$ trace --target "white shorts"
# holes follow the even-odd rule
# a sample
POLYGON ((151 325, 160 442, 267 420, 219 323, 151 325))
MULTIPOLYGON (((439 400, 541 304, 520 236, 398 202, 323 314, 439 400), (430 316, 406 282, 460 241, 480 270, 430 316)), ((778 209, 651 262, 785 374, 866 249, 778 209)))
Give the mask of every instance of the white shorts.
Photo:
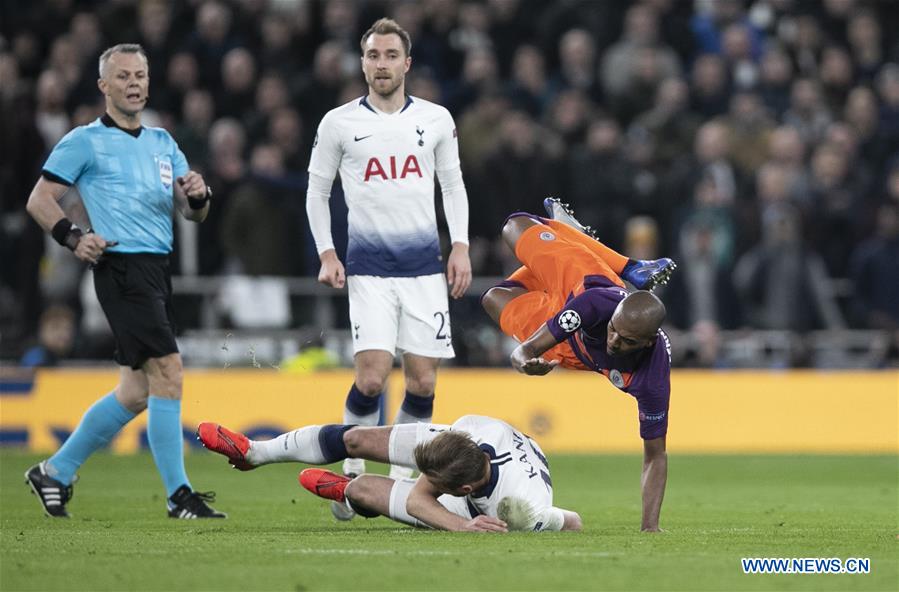
POLYGON ((355 353, 367 350, 383 350, 393 354, 406 353, 433 358, 454 358, 454 351, 452 346, 446 278, 443 273, 416 277, 385 277, 352 275, 347 278, 350 310, 351 330, 355 353))

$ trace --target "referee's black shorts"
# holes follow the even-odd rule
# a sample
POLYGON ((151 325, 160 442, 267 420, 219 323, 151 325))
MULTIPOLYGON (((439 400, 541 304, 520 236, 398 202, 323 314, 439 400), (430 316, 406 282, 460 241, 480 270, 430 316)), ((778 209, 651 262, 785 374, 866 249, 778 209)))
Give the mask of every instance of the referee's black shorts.
POLYGON ((94 282, 96 293, 114 334, 116 342, 115 361, 120 365, 139 370, 148 359, 162 357, 179 351, 175 338, 175 326, 172 305, 172 287, 168 255, 144 254, 127 254, 106 252, 94 270, 94 282))

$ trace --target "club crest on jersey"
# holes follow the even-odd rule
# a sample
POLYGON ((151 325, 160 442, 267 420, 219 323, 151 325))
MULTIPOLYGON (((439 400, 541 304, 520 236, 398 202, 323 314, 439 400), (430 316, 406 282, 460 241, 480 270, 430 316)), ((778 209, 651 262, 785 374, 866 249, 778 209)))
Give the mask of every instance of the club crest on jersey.
POLYGON ((373 177, 379 177, 386 181, 390 179, 394 180, 399 179, 403 179, 410 175, 415 174, 420 178, 424 177, 415 155, 408 155, 402 165, 401 171, 398 175, 397 156, 390 156, 387 164, 389 169, 385 170, 385 167, 377 157, 370 158, 366 167, 364 182, 368 182, 373 177))
POLYGON ((551 241, 555 239, 555 235, 553 233, 544 231, 540 233, 540 239, 544 241, 551 241))
POLYGON ((559 316, 558 323, 561 328, 568 333, 570 333, 578 329, 581 325, 581 317, 576 311, 569 309, 562 312, 559 316))
POLYGON ((423 136, 424 132, 424 130, 420 129, 417 125, 416 127, 416 133, 417 133, 419 137, 418 144, 420 147, 424 146, 423 136))
POLYGON ((165 189, 167 190, 171 189, 173 180, 173 168, 171 162, 168 160, 159 159, 158 164, 160 179, 165 189))
POLYGON ((623 388, 625 383, 624 378, 619 370, 613 368, 609 373, 608 377, 610 381, 615 387, 619 388, 623 388))

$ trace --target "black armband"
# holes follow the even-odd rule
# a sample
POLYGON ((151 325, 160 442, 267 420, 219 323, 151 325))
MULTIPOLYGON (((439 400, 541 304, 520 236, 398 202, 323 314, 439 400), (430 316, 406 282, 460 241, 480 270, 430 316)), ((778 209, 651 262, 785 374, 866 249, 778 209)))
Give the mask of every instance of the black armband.
POLYGON ((206 185, 206 191, 205 195, 201 198, 195 198, 188 196, 187 197, 188 204, 191 209, 195 210, 199 210, 204 208, 207 204, 212 195, 212 191, 210 187, 206 185))
POLYGON ((77 245, 84 233, 79 227, 72 223, 69 219, 64 217, 58 222, 54 226, 51 231, 52 236, 56 242, 63 246, 75 251, 77 245))

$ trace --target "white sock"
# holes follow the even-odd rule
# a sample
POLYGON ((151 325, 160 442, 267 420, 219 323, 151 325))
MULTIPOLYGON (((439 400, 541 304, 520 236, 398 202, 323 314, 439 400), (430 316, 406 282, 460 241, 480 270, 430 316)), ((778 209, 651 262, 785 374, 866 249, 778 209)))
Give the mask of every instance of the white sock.
POLYGON ((301 428, 280 435, 272 440, 264 441, 251 440, 249 449, 246 455, 247 459, 251 464, 258 465, 280 462, 302 462, 312 464, 324 464, 326 460, 319 444, 319 435, 322 426, 316 425, 301 428))

